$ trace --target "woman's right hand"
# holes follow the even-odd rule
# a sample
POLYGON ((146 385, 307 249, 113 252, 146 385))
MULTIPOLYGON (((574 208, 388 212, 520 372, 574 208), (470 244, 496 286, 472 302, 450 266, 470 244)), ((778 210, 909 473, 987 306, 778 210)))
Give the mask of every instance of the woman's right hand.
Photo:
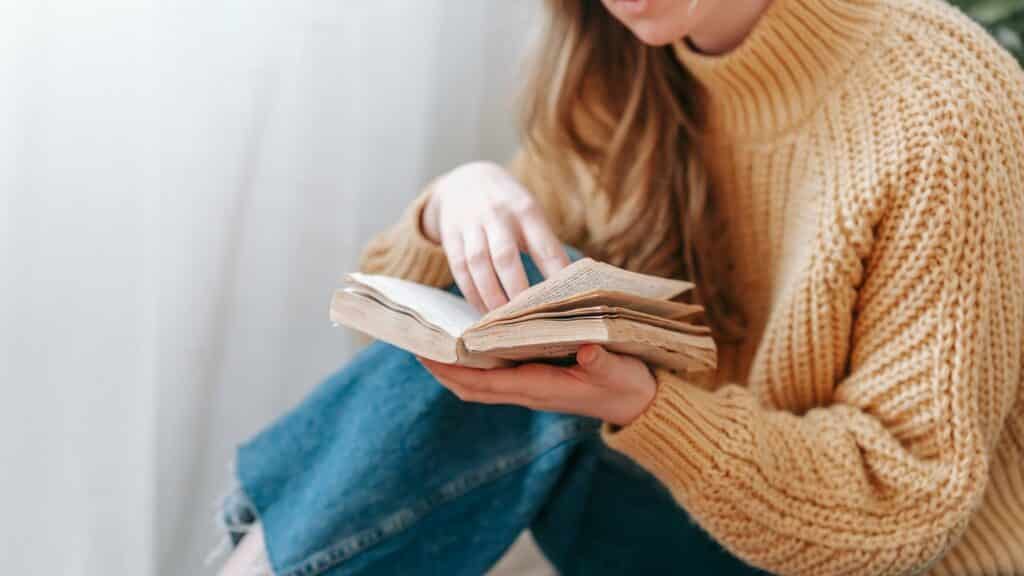
POLYGON ((467 300, 482 312, 497 308, 529 286, 519 251, 528 252, 546 278, 568 264, 570 258, 547 222, 540 206, 529 192, 512 176, 499 165, 486 162, 475 162, 460 166, 437 180, 422 216, 421 229, 429 239, 442 245, 457 285, 467 300))

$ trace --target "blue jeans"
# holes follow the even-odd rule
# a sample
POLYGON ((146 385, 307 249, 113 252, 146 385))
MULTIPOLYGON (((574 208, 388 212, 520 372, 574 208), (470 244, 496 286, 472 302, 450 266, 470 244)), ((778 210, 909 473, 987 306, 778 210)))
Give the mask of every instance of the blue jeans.
MULTIPOLYGON (((238 449, 236 465, 240 491, 226 501, 223 515, 236 543, 248 523, 261 519, 270 563, 278 576, 350 575, 484 575, 523 530, 529 528, 542 551, 561 574, 603 575, 692 573, 742 576, 759 573, 731 556, 694 524, 658 481, 620 454, 605 447, 598 436, 599 422, 575 416, 531 411, 524 408, 463 403, 444 388, 408 352, 377 342, 320 385, 303 403, 238 449)), ((530 265, 531 281, 540 276, 530 265)))

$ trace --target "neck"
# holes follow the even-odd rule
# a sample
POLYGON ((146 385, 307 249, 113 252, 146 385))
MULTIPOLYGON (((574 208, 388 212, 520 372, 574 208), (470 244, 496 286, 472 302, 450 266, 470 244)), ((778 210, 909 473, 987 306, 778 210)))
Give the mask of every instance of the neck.
POLYGON ((758 20, 773 0, 745 0, 741 2, 716 2, 708 6, 706 10, 687 37, 693 47, 703 53, 711 55, 724 54, 739 46, 754 28, 758 20))
MULTIPOLYGON (((680 62, 700 85, 701 123, 706 131, 741 135, 745 138, 767 137, 795 125, 815 108, 822 99, 870 47, 877 44, 876 37, 884 27, 889 6, 898 4, 899 0, 744 0, 728 2, 729 6, 742 14, 736 14, 727 33, 719 30, 718 44, 703 44, 707 39, 691 35, 686 42, 676 42, 673 47, 680 62), (709 55, 706 50, 729 45, 728 38, 737 43, 724 53, 709 55), (755 3, 761 8, 757 13, 748 11, 755 3), (735 33, 744 28, 745 34, 735 33)), ((711 29, 711 18, 723 17, 712 13, 709 3, 707 18, 699 28, 702 33, 711 29)))

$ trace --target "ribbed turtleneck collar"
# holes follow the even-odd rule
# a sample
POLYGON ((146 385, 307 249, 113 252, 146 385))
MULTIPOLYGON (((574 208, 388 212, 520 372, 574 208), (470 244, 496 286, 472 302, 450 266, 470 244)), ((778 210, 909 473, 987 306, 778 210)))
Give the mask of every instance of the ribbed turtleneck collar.
POLYGON ((713 56, 697 53, 682 41, 674 45, 676 56, 706 90, 707 130, 750 136, 774 133, 796 124, 810 112, 834 83, 848 70, 871 43, 885 17, 885 0, 774 0, 742 44, 726 54, 713 56))

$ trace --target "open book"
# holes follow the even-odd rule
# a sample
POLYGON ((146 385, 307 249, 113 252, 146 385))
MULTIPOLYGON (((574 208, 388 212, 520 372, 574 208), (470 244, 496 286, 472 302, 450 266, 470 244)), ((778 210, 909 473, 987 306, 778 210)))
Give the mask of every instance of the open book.
POLYGON ((458 296, 439 289, 391 277, 356 273, 346 276, 344 287, 335 292, 330 309, 330 319, 434 361, 483 368, 499 367, 523 361, 571 358, 584 343, 598 343, 613 351, 637 356, 652 364, 684 372, 708 371, 716 366, 716 349, 708 328, 700 323, 704 311, 698 306, 672 300, 692 288, 691 283, 635 273, 589 259, 581 259, 518 295, 506 304, 483 315, 458 296))

